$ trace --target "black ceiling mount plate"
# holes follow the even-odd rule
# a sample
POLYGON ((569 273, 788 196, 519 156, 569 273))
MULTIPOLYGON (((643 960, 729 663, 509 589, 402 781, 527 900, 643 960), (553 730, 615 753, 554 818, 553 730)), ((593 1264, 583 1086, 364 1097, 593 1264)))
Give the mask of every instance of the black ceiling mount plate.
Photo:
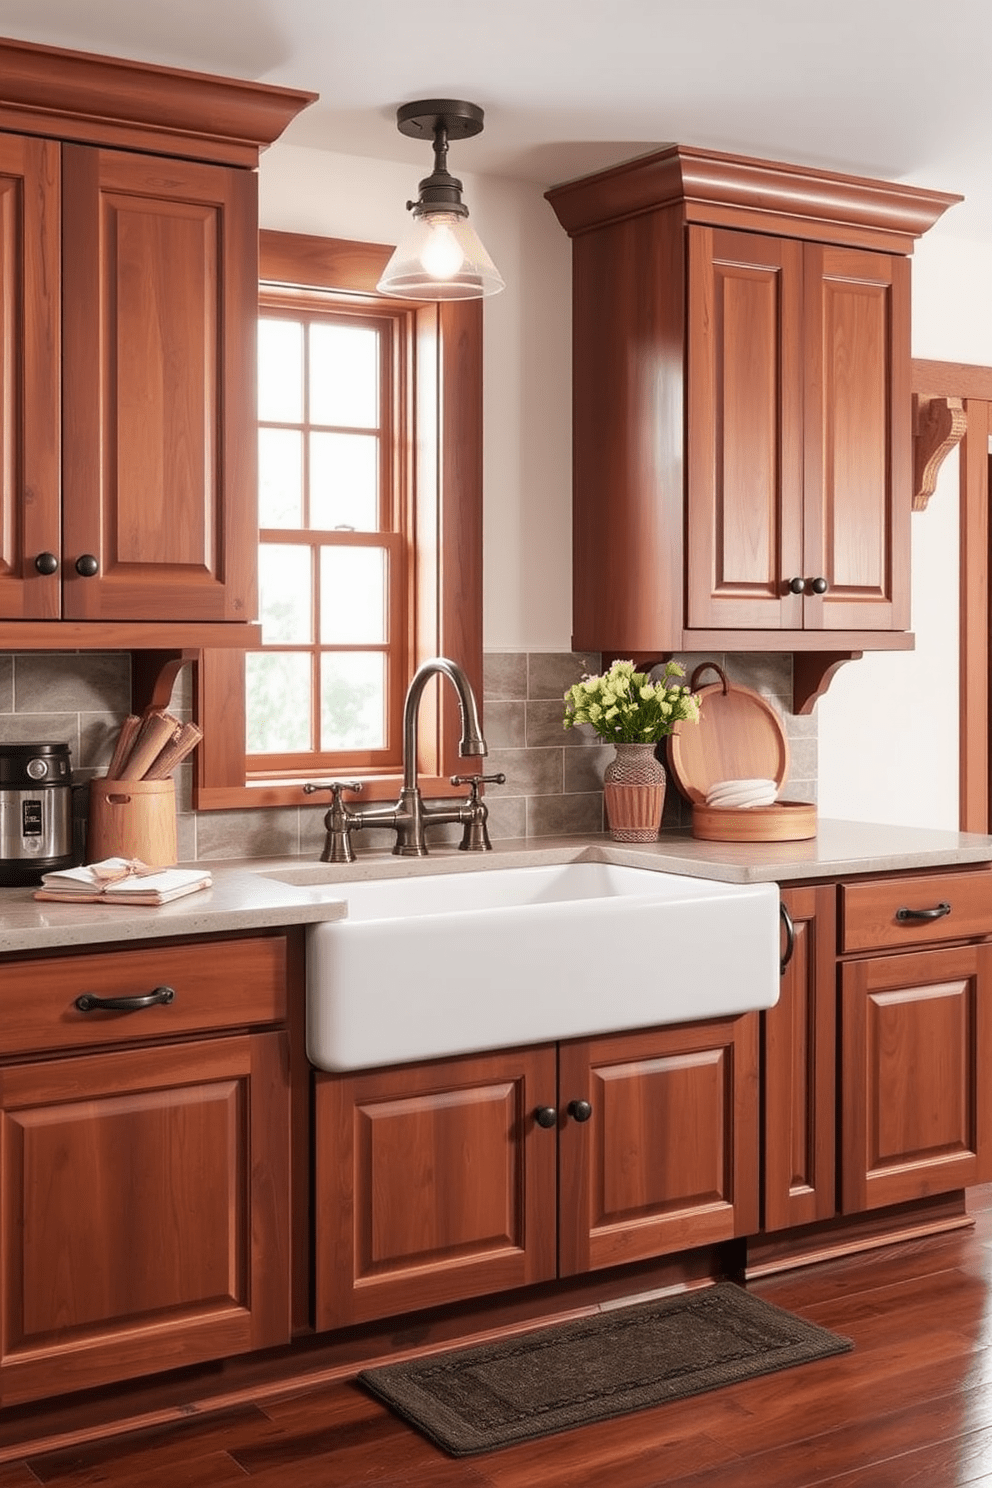
POLYGON ((443 124, 449 140, 468 138, 482 132, 484 125, 484 109, 469 102, 449 99, 416 100, 397 109, 397 128, 403 135, 414 138, 431 140, 438 122, 443 124))

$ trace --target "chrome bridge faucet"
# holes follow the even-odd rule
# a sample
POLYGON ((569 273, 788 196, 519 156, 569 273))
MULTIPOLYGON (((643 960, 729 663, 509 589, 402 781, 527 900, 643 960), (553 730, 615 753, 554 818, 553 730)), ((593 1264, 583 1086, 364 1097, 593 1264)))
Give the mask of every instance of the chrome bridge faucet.
POLYGON ((427 855, 425 828, 428 824, 460 822, 464 828, 460 850, 483 851, 492 848, 487 827, 488 808, 478 795, 483 783, 504 784, 504 774, 451 776, 452 785, 469 785, 469 800, 457 805, 423 799, 418 782, 418 726, 420 703, 425 686, 434 674, 448 678, 457 693, 462 730, 459 752, 461 756, 486 756, 487 747, 481 731, 476 700, 467 676, 458 664, 441 656, 424 662, 415 673, 405 697, 403 720, 403 784, 396 806, 380 802, 358 811, 342 801, 342 791, 361 792, 362 781, 336 781, 303 785, 305 794, 329 789, 332 803, 325 817, 327 837, 320 861, 346 863, 355 861, 350 832, 364 827, 387 826, 396 830, 393 854, 419 857, 427 855))

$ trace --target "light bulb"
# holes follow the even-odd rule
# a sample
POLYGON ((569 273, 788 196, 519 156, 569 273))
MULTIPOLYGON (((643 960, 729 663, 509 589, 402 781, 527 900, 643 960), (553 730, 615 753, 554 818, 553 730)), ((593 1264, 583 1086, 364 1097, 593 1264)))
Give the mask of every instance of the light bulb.
POLYGON ((438 280, 450 279, 459 272, 464 262, 465 255, 450 226, 458 219, 449 213, 424 216, 424 224, 430 229, 420 254, 420 259, 426 273, 438 280))

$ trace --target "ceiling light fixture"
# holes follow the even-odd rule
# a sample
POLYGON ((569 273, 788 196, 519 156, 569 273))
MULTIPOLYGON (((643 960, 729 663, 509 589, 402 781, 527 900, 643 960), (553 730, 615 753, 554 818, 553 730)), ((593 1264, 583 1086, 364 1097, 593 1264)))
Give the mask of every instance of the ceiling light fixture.
POLYGON ((415 219, 390 259, 378 286, 379 293, 411 299, 444 300, 480 298, 500 292, 506 285, 468 219, 468 210, 462 200, 462 182, 449 173, 446 165, 449 140, 467 138, 483 131, 484 110, 473 104, 457 100, 439 99, 411 102, 397 109, 397 129, 406 136, 433 140, 434 170, 419 183, 418 201, 405 204, 415 219))

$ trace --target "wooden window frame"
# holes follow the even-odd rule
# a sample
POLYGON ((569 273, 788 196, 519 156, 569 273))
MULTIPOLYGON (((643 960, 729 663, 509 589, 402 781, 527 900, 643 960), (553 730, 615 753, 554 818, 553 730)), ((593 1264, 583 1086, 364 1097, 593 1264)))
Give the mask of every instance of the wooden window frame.
MULTIPOLYGON (((477 301, 401 302, 413 313, 410 465, 412 470, 413 540, 408 589, 408 651, 412 669, 430 657, 443 654, 463 666, 481 702, 482 692, 482 303, 477 301)), ((326 769, 295 773, 291 779, 247 778, 245 745, 244 651, 204 650, 196 668, 196 708, 204 737, 198 749, 193 790, 194 810, 217 810, 304 804, 303 782, 329 777, 326 769)), ((393 249, 387 246, 263 230, 260 234, 260 281, 306 291, 315 289, 377 299, 375 286, 393 249)), ((420 719, 420 785, 426 796, 452 794, 447 777, 458 769, 459 716, 453 690, 433 685, 424 698, 420 719)), ((400 766, 383 771, 346 770, 349 777, 364 779, 363 800, 390 799, 399 793, 400 766)))

